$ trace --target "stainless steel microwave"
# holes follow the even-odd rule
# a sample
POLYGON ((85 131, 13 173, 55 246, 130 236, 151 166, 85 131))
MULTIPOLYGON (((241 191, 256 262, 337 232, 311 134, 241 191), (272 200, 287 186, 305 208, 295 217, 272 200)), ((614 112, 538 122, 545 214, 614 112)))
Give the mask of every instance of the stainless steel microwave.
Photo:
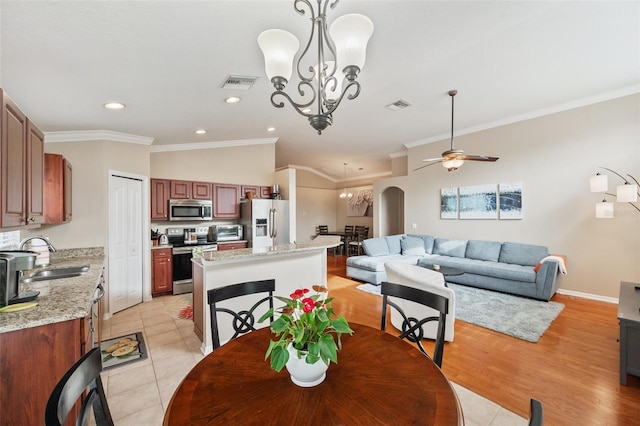
POLYGON ((195 200, 173 199, 169 201, 169 217, 170 221, 199 221, 212 220, 212 201, 208 200, 195 200))

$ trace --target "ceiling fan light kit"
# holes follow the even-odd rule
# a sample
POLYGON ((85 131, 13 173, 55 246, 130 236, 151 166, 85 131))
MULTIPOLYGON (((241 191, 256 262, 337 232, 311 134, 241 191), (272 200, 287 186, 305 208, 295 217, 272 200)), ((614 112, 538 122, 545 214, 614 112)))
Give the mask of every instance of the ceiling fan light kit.
POLYGON ((306 117, 311 125, 320 135, 333 121, 332 115, 346 94, 349 100, 355 99, 359 94, 361 88, 357 78, 365 63, 367 43, 373 32, 373 23, 368 17, 358 14, 348 14, 335 19, 327 32, 326 7, 335 8, 339 0, 317 0, 317 13, 313 8, 309 0, 294 0, 294 10, 301 15, 306 15, 305 5, 309 12, 312 26, 308 41, 296 64, 297 75, 299 79, 298 92, 303 99, 300 103, 294 101, 284 90, 291 77, 294 57, 298 50, 299 43, 296 37, 287 31, 276 29, 266 30, 259 35, 258 44, 264 55, 266 75, 277 90, 271 94, 271 104, 277 108, 283 108, 285 103, 274 99, 279 96, 285 97, 298 113, 306 117), (302 62, 309 51, 315 35, 317 42, 316 63, 307 67, 304 75, 302 62), (315 102, 317 109, 315 113, 309 109, 315 102), (306 96, 310 92, 311 97, 306 96))
POLYGON ((428 166, 439 163, 449 171, 455 171, 464 164, 464 161, 477 161, 494 162, 498 160, 498 157, 471 155, 465 155, 463 150, 454 148, 454 98, 457 93, 457 90, 451 90, 447 93, 451 98, 451 128, 450 149, 442 153, 442 157, 436 158, 423 159, 422 162, 433 162, 412 170, 416 171, 428 166))

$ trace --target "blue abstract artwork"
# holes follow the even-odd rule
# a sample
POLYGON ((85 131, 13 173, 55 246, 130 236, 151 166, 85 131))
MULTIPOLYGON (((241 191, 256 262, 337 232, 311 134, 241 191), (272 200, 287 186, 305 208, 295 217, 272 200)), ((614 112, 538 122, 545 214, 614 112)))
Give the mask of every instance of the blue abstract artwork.
POLYGON ((459 187, 459 215, 460 219, 498 219, 497 192, 497 184, 484 185, 464 187, 459 187))
POLYGON ((516 183, 503 183, 499 184, 499 209, 500 219, 523 219, 522 202, 522 185, 521 181, 516 183))

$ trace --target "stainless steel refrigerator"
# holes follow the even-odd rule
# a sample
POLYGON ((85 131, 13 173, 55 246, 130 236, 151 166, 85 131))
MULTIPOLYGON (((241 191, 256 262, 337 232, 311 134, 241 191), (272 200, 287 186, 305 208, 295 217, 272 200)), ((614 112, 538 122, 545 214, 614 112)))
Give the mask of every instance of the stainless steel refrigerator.
POLYGON ((245 233, 245 237, 248 241, 249 247, 253 247, 257 248, 289 243, 289 200, 263 199, 252 199, 241 203, 241 222, 244 226, 245 233))

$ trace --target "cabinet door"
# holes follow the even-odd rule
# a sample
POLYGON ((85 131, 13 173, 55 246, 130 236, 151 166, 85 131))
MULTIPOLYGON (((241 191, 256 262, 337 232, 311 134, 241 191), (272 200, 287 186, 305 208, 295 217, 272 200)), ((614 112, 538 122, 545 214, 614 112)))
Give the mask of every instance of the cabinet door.
POLYGON ((240 185, 228 184, 221 184, 213 183, 213 203, 214 217, 219 218, 240 218, 240 185))
POLYGON ((192 198, 202 200, 212 200, 212 184, 205 182, 192 182, 192 198))
POLYGON ((192 181, 172 180, 170 182, 170 199, 191 199, 192 195, 192 181))
POLYGON ((261 186, 260 189, 260 198, 269 199, 271 198, 271 194, 272 188, 271 186, 261 186))
POLYGON ((151 220, 169 220, 168 202, 170 194, 170 181, 165 179, 151 179, 151 220))
POLYGON ((242 185, 241 188, 241 192, 240 194, 241 198, 243 197, 247 198, 246 197, 247 192, 253 192, 255 198, 261 198, 260 186, 250 185, 242 185))
POLYGON ((172 258, 171 249, 156 249, 152 251, 152 294, 158 294, 172 292, 172 258))
POLYGON ((1 159, 2 178, 1 189, 2 196, 1 209, 1 227, 26 225, 26 159, 27 121, 26 117, 17 107, 6 94, 2 92, 1 159))
POLYGON ((242 249, 247 248, 248 244, 246 240, 241 242, 240 242, 218 243, 218 251, 229 250, 242 249))
POLYGON ((72 217, 72 168, 70 163, 62 155, 56 154, 45 154, 44 159, 44 192, 43 196, 44 202, 44 224, 61 224, 70 221, 72 217))
POLYGON ((42 224, 44 220, 44 202, 43 198, 44 170, 44 135, 33 123, 27 120, 27 145, 26 149, 27 167, 27 178, 26 187, 27 191, 26 195, 27 199, 27 212, 26 221, 30 224, 42 224))

